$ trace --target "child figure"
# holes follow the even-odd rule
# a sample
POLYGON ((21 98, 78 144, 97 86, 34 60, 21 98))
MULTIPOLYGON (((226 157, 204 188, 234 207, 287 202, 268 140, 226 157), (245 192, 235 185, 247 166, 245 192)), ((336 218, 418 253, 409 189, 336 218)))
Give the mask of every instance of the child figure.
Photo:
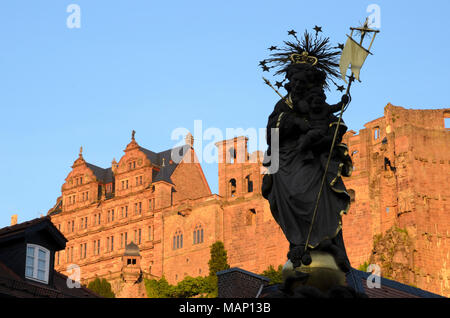
POLYGON ((326 103, 326 96, 322 88, 316 87, 309 90, 306 94, 304 99, 298 104, 298 110, 303 114, 307 114, 311 128, 308 132, 300 137, 302 139, 299 148, 300 152, 316 146, 321 146, 328 143, 332 140, 334 133, 334 129, 329 129, 331 123, 339 121, 338 119, 333 113, 341 110, 343 104, 348 102, 348 96, 344 94, 340 102, 334 105, 330 105, 326 103))

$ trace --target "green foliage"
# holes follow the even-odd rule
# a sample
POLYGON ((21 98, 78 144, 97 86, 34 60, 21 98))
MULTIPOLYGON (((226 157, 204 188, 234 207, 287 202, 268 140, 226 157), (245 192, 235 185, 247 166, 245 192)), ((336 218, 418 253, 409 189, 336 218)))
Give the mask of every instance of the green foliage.
POLYGON ((227 263, 227 253, 222 242, 219 241, 210 246, 211 260, 208 262, 210 275, 206 277, 195 277, 187 276, 176 285, 170 285, 164 277, 158 280, 154 279, 144 279, 147 295, 150 298, 178 298, 201 297, 205 297, 210 298, 217 297, 218 291, 217 277, 216 272, 230 268, 230 267, 227 263))
POLYGON ((218 272, 224 270, 231 268, 230 267, 227 262, 227 253, 224 246, 223 242, 219 241, 218 241, 211 245, 210 249, 210 253, 211 257, 208 263, 209 267, 209 272, 210 276, 214 276, 218 272))
POLYGON ((370 264, 368 263, 370 262, 365 261, 363 264, 359 265, 358 270, 365 272, 367 272, 367 270, 370 264))
POLYGON ((147 293, 147 297, 152 298, 166 298, 171 297, 174 286, 170 285, 167 281, 164 276, 162 278, 158 280, 154 279, 148 280, 150 279, 144 279, 145 286, 147 293))
POLYGON ((274 265, 270 265, 261 275, 265 277, 269 278, 269 285, 277 284, 281 284, 283 281, 282 274, 282 270, 283 266, 281 265, 279 265, 277 270, 272 266, 274 265))
POLYGON ((101 279, 97 278, 93 281, 92 281, 88 284, 88 288, 101 296, 108 298, 115 298, 115 295, 112 290, 111 285, 105 278, 101 279))

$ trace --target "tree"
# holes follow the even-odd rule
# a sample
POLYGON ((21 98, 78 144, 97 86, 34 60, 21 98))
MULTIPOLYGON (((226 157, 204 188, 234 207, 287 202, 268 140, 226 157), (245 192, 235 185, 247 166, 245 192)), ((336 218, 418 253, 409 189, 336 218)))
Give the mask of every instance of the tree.
POLYGON ((159 280, 153 279, 149 280, 147 279, 144 280, 147 293, 148 298, 167 298, 172 297, 173 293, 174 286, 170 285, 167 281, 163 275, 159 280))
POLYGON ((261 275, 265 277, 269 278, 269 284, 271 285, 276 284, 280 284, 283 282, 282 271, 282 265, 279 265, 277 270, 276 271, 272 265, 270 265, 261 275))
POLYGON ((230 268, 230 267, 227 263, 227 253, 222 242, 218 241, 210 246, 210 251, 211 257, 208 263, 209 267, 209 276, 205 277, 193 277, 187 276, 176 285, 170 285, 164 277, 158 280, 154 279, 144 279, 148 298, 173 298, 204 297, 212 298, 218 296, 217 272, 223 270, 230 268))
POLYGON ((94 292, 103 297, 110 298, 115 298, 115 294, 112 290, 111 285, 104 277, 101 281, 99 278, 94 279, 96 280, 90 282, 88 285, 88 289, 92 290, 94 292))
POLYGON ((219 241, 218 241, 211 245, 210 252, 211 257, 208 263, 209 267, 209 275, 212 276, 216 276, 216 273, 223 270, 229 269, 230 267, 227 262, 227 253, 224 246, 223 242, 219 241))

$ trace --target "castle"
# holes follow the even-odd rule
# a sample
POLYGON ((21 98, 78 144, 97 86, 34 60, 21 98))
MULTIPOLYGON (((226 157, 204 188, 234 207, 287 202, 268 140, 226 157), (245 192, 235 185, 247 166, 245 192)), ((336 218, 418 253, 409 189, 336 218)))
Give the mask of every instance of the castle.
MULTIPOLYGON (((117 295, 128 296, 126 285, 139 277, 158 278, 164 275, 170 284, 178 282, 187 276, 208 276, 209 246, 218 240, 223 241, 228 254, 228 264, 261 274, 270 265, 278 266, 286 261, 288 243, 272 216, 267 202, 261 195, 261 152, 247 153, 247 137, 238 137, 216 143, 219 156, 219 194, 212 194, 193 148, 193 136, 186 135, 185 145, 157 153, 144 148, 136 142, 134 133, 119 162, 113 161, 110 167, 105 169, 86 162, 81 151, 62 187, 62 194, 49 212, 52 221, 68 240, 66 249, 55 256, 55 269, 67 274, 68 265, 77 264, 81 271, 81 282, 85 284, 97 277, 109 279, 117 295), (182 160, 173 160, 174 156, 182 160)), ((365 262, 379 264, 392 278, 444 295, 450 295, 449 241, 450 219, 449 211, 450 151, 450 131, 444 127, 444 117, 450 117, 450 109, 432 110, 408 110, 388 104, 385 109, 385 116, 369 123, 357 134, 351 130, 343 137, 353 157, 355 169, 352 176, 343 180, 352 196, 352 205, 348 215, 343 218, 343 235, 352 266, 357 267, 365 262)))

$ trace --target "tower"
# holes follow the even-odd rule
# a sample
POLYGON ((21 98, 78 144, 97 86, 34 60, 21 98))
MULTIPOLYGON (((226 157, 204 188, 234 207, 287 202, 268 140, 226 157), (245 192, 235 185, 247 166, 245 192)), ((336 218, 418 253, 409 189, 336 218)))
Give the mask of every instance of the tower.
POLYGON ((221 141, 216 143, 218 149, 219 161, 218 165, 219 179, 219 195, 225 198, 230 199, 240 197, 246 195, 247 193, 260 192, 262 177, 260 173, 260 165, 262 157, 262 152, 257 151, 249 155, 247 146, 248 138, 243 136, 239 136, 231 139, 221 141))

